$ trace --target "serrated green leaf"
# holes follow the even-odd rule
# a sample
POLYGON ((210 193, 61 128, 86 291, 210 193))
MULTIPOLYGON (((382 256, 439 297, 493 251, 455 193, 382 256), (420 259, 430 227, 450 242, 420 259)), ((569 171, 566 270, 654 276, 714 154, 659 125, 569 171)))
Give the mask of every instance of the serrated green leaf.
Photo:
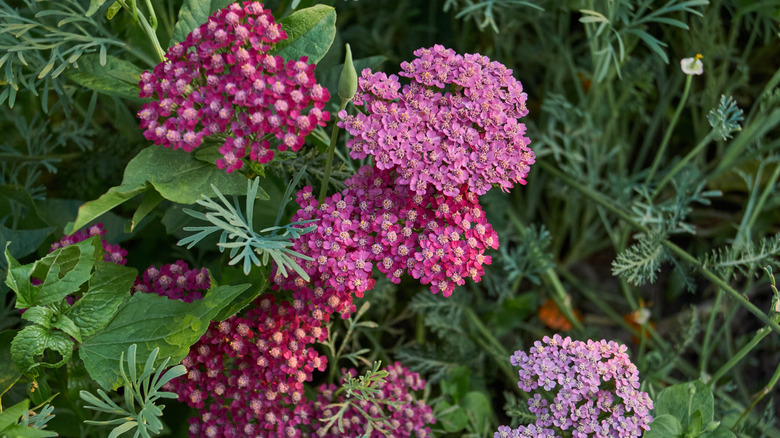
MULTIPOLYGON (((233 195, 244 194, 246 190, 246 178, 238 173, 228 174, 214 166, 195 159, 193 155, 182 150, 174 150, 156 146, 150 146, 139 153, 126 167, 122 185, 113 188, 96 200, 85 203, 79 210, 78 219, 65 231, 77 230, 114 207, 147 190, 149 183, 163 198, 182 204, 193 204, 201 198, 201 194, 212 194, 210 186, 215 185, 224 195, 233 195)), ((267 194, 261 190, 262 194, 267 200, 267 194)))
POLYGON ((98 249, 95 245, 101 245, 99 238, 93 238, 58 249, 32 264, 21 266, 6 252, 10 268, 6 284, 17 292, 16 308, 27 308, 40 305, 48 305, 58 302, 67 296, 79 290, 80 286, 90 278, 92 269, 100 256, 102 249, 98 249), (44 281, 40 286, 31 286, 31 275, 44 281))
POLYGON ((0 415, 0 431, 3 431, 11 425, 16 423, 23 415, 28 410, 30 401, 28 398, 4 410, 0 415))
POLYGON ((26 320, 42 326, 48 329, 51 327, 51 320, 54 315, 54 311, 48 307, 40 306, 36 306, 26 310, 21 316, 23 320, 26 320))
POLYGON ((100 332, 86 339, 80 348, 80 356, 93 379, 102 387, 107 389, 119 387, 121 381, 116 361, 130 345, 136 344, 139 357, 147 357, 155 348, 160 347, 159 357, 171 357, 172 363, 177 363, 188 354, 189 349, 205 332, 211 320, 236 297, 251 285, 246 284, 238 286, 221 286, 210 289, 203 299, 190 303, 170 299, 152 294, 137 293, 123 306, 119 310, 115 316, 100 332))
POLYGON ((184 41, 189 33, 193 30, 206 22, 209 16, 217 11, 226 7, 236 0, 185 0, 179 12, 179 16, 174 28, 168 47, 172 47, 175 43, 184 41))
POLYGON ((68 316, 64 315, 57 315, 56 320, 51 322, 51 327, 61 330, 70 336, 74 338, 77 342, 82 343, 82 335, 80 330, 78 326, 68 316))
POLYGON ((315 6, 299 10, 279 21, 288 38, 279 42, 271 49, 270 54, 279 55, 286 60, 297 60, 306 55, 309 63, 318 63, 329 50, 334 40, 336 31, 336 13, 334 8, 324 5, 315 5, 315 6))
POLYGON ((100 54, 88 54, 81 56, 78 60, 78 69, 70 69, 66 75, 71 80, 80 85, 107 95, 115 96, 137 102, 144 102, 148 100, 139 97, 140 90, 138 84, 143 70, 131 62, 109 55, 105 59, 105 65, 101 64, 102 60, 100 54))
POLYGON ((63 313, 70 318, 80 330, 83 337, 89 337, 105 326, 114 315, 124 299, 128 297, 138 271, 134 269, 106 262, 99 262, 96 266, 96 270, 88 284, 88 292, 63 313))
MULTIPOLYGON (((55 229, 52 227, 28 230, 12 230, 0 225, 0 247, 5 248, 8 242, 13 242, 9 249, 12 256, 17 259, 30 254, 38 248, 51 233, 55 229)), ((8 264, 4 257, 0 262, 0 271, 4 271, 8 264)))
POLYGON ((17 382, 21 376, 21 372, 12 359, 10 349, 12 340, 18 332, 18 330, 11 331, 0 332, 0 397, 17 382))
POLYGON ((58 367, 67 361, 72 354, 73 342, 68 335, 60 331, 53 331, 38 325, 29 325, 21 330, 12 341, 11 346, 11 356, 23 373, 29 372, 31 368, 39 364, 48 367, 58 367), (54 363, 38 362, 37 359, 48 349, 53 350, 64 356, 61 361, 54 363))

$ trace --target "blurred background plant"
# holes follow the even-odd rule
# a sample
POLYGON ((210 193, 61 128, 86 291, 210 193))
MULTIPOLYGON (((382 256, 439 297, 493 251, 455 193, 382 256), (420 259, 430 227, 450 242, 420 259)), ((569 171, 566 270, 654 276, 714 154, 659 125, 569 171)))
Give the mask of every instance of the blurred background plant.
MULTIPOLYGON (((713 417, 739 437, 780 436, 776 422, 780 351, 777 298, 764 267, 777 267, 780 250, 780 197, 776 196, 780 174, 780 60, 778 0, 535 0, 343 1, 283 0, 266 2, 277 17, 319 2, 334 6, 338 14, 336 41, 316 69, 319 80, 334 91, 343 60, 343 43, 350 42, 356 66, 395 73, 416 48, 442 44, 461 53, 480 53, 511 67, 529 95, 528 134, 537 157, 526 185, 506 194, 493 190, 481 200, 502 243, 483 281, 443 301, 413 281, 395 285, 383 280, 357 304, 371 302, 361 320, 376 322, 353 329, 350 321, 332 321, 331 330, 350 333, 331 367, 351 366, 357 356, 365 363, 399 361, 430 382, 426 390, 438 421, 434 431, 445 436, 491 436, 498 426, 528 418, 525 394, 515 390, 517 372, 508 364, 512 348, 524 350, 542 336, 564 331, 575 339, 615 339, 626 343, 650 397, 677 383, 701 379, 714 394, 713 417), (684 74, 678 61, 702 54, 703 75, 684 74)), ((101 59, 121 58, 141 69, 152 68, 157 58, 143 27, 128 9, 112 9, 114 2, 16 0, 0 2, 0 99, 2 106, 0 152, 0 242, 25 236, 29 244, 13 253, 16 258, 43 254, 82 202, 97 198, 108 187, 119 185, 125 164, 146 145, 134 119, 140 103, 112 90, 86 92, 75 67, 102 64, 101 59), (86 18, 91 3, 102 5, 86 18)), ((177 246, 182 226, 194 224, 178 205, 164 200, 129 235, 121 232, 139 199, 107 216, 108 241, 128 239, 129 263, 139 269, 179 258, 210 269, 215 278, 227 283, 244 275, 216 251, 216 239, 205 239, 187 253, 177 246)), ((304 183, 317 183, 330 132, 319 128, 311 140, 315 145, 266 168, 263 186, 276 206, 293 176, 307 164, 304 183)), ((153 2, 156 31, 163 47, 173 34, 182 0, 153 2)), ((351 161, 339 140, 334 187, 362 164, 351 161)), ((74 418, 87 419, 82 408, 72 405, 55 414, 50 431, 74 418)), ((0 293, 7 310, 0 317, 0 327, 13 327, 19 320, 3 284, 0 293)), ((271 227, 278 212, 258 209, 255 222, 271 227)), ((133 83, 120 73, 110 76, 114 87, 133 83)), ((185 418, 185 408, 171 402, 172 417, 185 418)), ((73 368, 74 387, 96 388, 79 381, 78 367, 73 368)), ((186 436, 186 421, 168 426, 186 436)), ((25 398, 12 390, 5 397, 25 398)))

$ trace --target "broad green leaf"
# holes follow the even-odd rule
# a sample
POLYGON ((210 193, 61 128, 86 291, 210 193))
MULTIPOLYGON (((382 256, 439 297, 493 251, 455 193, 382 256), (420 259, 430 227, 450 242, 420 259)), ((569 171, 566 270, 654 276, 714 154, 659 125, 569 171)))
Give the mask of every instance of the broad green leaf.
POLYGON ((18 381, 21 376, 21 372, 12 359, 10 350, 11 342, 18 332, 15 330, 13 331, 8 331, 0 332, 0 397, 18 381))
POLYGON ((478 422, 475 432, 483 430, 488 425, 491 420, 492 415, 490 399, 482 392, 473 391, 469 393, 460 401, 459 405, 472 414, 472 418, 478 422))
POLYGON ((40 429, 35 429, 30 427, 18 425, 13 425, 2 431, 3 437, 26 438, 41 438, 58 436, 56 432, 40 429))
POLYGON ((80 57, 78 61, 78 69, 71 69, 66 73, 67 77, 82 86, 105 94, 139 102, 147 101, 139 97, 139 87, 140 75, 143 70, 132 63, 107 54, 105 61, 105 65, 101 65, 100 54, 88 54, 80 57))
POLYGON ((194 29, 207 22, 208 17, 217 11, 226 7, 236 0, 185 0, 179 12, 179 16, 169 43, 169 48, 176 43, 184 41, 189 33, 191 33, 194 29))
POLYGON ((336 31, 336 13, 334 8, 324 5, 318 5, 300 10, 278 21, 287 34, 287 39, 279 42, 269 51, 273 55, 280 55, 286 60, 297 60, 303 56, 307 56, 310 63, 316 63, 325 56, 334 40, 336 31))
POLYGON ((23 373, 27 373, 35 366, 39 364, 48 367, 58 367, 67 361, 72 354, 73 342, 68 335, 60 331, 53 331, 38 325, 29 325, 21 330, 13 340, 11 344, 11 356, 23 373), (54 350, 64 357, 61 361, 54 363, 39 362, 40 357, 46 350, 54 350))
POLYGON ((42 306, 36 306, 26 310, 21 316, 21 318, 42 326, 47 329, 51 327, 51 320, 54 315, 54 312, 51 308, 42 306))
POLYGON ((463 408, 457 405, 451 405, 447 401, 442 401, 438 406, 442 409, 436 414, 437 424, 441 425, 446 431, 452 433, 462 431, 468 425, 468 418, 463 408))
POLYGON ((134 269, 106 262, 99 262, 93 275, 88 284, 88 292, 64 312, 80 330, 82 336, 87 337, 91 336, 106 325, 116 313, 123 300, 128 296, 138 272, 134 269))
MULTIPOLYGON (((9 247, 10 254, 17 259, 30 254, 37 249, 54 229, 53 227, 28 230, 12 230, 0 225, 0 247, 5 248, 8 242, 13 242, 9 247)), ((3 271, 8 265, 4 258, 0 260, 0 271, 3 271)))
POLYGON ((468 393, 470 382, 470 376, 471 372, 469 367, 463 366, 457 366, 451 371, 447 379, 441 382, 442 392, 445 394, 450 396, 456 403, 468 393))
POLYGON ((51 327, 61 330, 76 340, 76 342, 81 343, 82 341, 82 334, 79 328, 72 319, 65 315, 58 315, 51 323, 51 327))
POLYGON ((130 345, 137 344, 137 357, 147 357, 156 347, 160 348, 158 357, 163 358, 171 356, 171 363, 177 363, 187 355, 190 347, 205 333, 211 320, 236 297, 251 285, 246 284, 237 286, 221 286, 210 289, 203 299, 190 303, 170 299, 153 294, 135 293, 106 326, 92 337, 87 338, 80 348, 80 355, 90 376, 104 389, 117 388, 121 382, 117 361, 121 353, 126 351, 130 345))
POLYGON ((97 236, 84 241, 58 249, 32 264, 18 267, 18 262, 9 258, 9 273, 7 284, 17 292, 16 308, 29 308, 34 306, 49 305, 60 301, 68 295, 78 291, 81 285, 90 278, 92 269, 102 254, 102 246, 97 236), (39 286, 31 286, 31 275, 39 279, 44 278, 43 283, 39 286))
MULTIPOLYGON (((252 286, 239 295, 228 305, 221 310, 212 320, 222 321, 237 313, 253 302, 262 293, 269 287, 269 277, 267 269, 264 267, 260 269, 253 269, 252 273, 260 271, 261 275, 248 277, 241 274, 243 279, 237 281, 249 281, 252 286)), ((226 279, 223 276, 223 281, 226 279)))
POLYGON ((5 431, 10 425, 14 424, 22 417, 24 413, 28 410, 30 401, 28 398, 4 410, 0 415, 0 431, 5 431))
POLYGON ((714 431, 709 432, 705 431, 698 438, 736 438, 736 435, 730 430, 721 424, 721 425, 717 427, 714 431))
POLYGON ((668 414, 676 417, 679 421, 683 430, 688 430, 692 417, 696 411, 700 411, 701 415, 701 423, 706 425, 713 421, 713 409, 714 402, 713 395, 709 387, 700 380, 689 381, 665 388, 659 393, 654 403, 655 407, 655 412, 658 416, 668 414))
POLYGON ((662 414, 654 417, 650 425, 650 430, 645 432, 643 436, 645 438, 666 438, 679 437, 682 433, 682 427, 679 421, 675 416, 668 414, 662 414))
POLYGON ((144 197, 140 205, 134 214, 130 223, 128 232, 132 232, 139 223, 145 217, 164 199, 157 191, 152 188, 147 190, 144 194, 144 197))
POLYGON ((79 215, 75 222, 66 232, 79 229, 112 208, 147 190, 149 183, 163 198, 182 204, 193 204, 204 194, 213 195, 211 184, 215 185, 223 195, 237 195, 246 193, 246 178, 239 173, 228 174, 214 166, 198 160, 191 154, 181 150, 174 150, 158 146, 150 146, 139 153, 126 167, 122 185, 113 188, 96 200, 85 203, 79 210, 79 215))

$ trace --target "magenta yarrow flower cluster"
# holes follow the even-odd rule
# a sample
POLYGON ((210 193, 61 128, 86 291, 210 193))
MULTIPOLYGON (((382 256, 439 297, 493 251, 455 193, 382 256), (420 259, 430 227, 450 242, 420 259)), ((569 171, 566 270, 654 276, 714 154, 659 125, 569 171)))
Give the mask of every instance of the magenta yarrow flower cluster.
MULTIPOLYGON (((389 373, 375 398, 384 401, 383 405, 366 401, 354 402, 356 406, 350 406, 343 414, 344 433, 340 432, 337 424, 332 425, 328 431, 324 430, 325 424, 321 423, 314 430, 314 435, 325 438, 337 438, 345 436, 365 436, 367 420, 360 410, 377 420, 384 419, 389 423, 390 428, 388 436, 376 430, 371 433, 370 438, 390 437, 403 438, 414 436, 423 438, 431 436, 431 432, 427 425, 436 423, 432 410, 424 401, 415 399, 413 392, 424 389, 425 383, 418 374, 410 371, 398 362, 384 369, 389 373)), ((334 403, 342 403, 346 400, 343 395, 336 396, 338 388, 333 384, 320 386, 314 410, 316 416, 323 419, 333 416, 340 408, 334 403)), ((348 375, 354 378, 358 375, 356 370, 343 370, 342 385, 344 384, 348 375)))
POLYGON ((292 249, 313 258, 300 264, 312 280, 306 283, 299 277, 282 278, 279 274, 275 278, 282 288, 292 290, 299 299, 311 302, 315 309, 322 309, 326 314, 339 313, 344 317, 355 311, 351 296, 361 297, 374 286, 373 273, 374 266, 396 284, 405 273, 430 286, 432 292, 449 296, 457 285, 463 285, 468 277, 478 282, 484 273, 483 264, 491 263, 491 257, 484 254, 486 248, 498 248, 498 236, 486 219, 475 194, 465 191, 453 197, 429 194, 423 196, 411 192, 408 187, 394 184, 391 172, 365 166, 345 182, 347 189, 326 198, 320 206, 314 198, 311 186, 298 192, 297 201, 301 207, 291 221, 315 220, 316 229, 296 240, 292 249))
POLYGON ((249 159, 262 164, 270 161, 274 154, 269 139, 274 137, 278 150, 299 150, 308 134, 318 125, 324 126, 330 115, 323 109, 329 98, 328 90, 316 83, 313 72, 315 65, 307 63, 307 57, 285 62, 281 57, 268 54, 274 45, 288 37, 261 3, 253 1, 233 4, 211 16, 206 23, 192 31, 184 42, 175 44, 166 53, 167 61, 156 66, 152 72, 145 72, 140 76, 141 97, 155 99, 142 107, 138 114, 145 137, 158 145, 191 151, 201 145, 204 137, 219 134, 227 136, 219 150, 223 157, 217 161, 217 166, 229 173, 241 168, 244 156, 248 153, 249 159))
POLYGON ((413 192, 424 196, 431 188, 448 196, 457 196, 464 184, 472 193, 483 195, 496 183, 506 192, 516 182, 524 184, 530 166, 536 159, 529 147, 530 141, 525 135, 526 127, 517 120, 527 115, 526 96, 520 83, 504 65, 479 54, 460 55, 439 45, 414 51, 416 59, 401 64, 400 76, 409 78, 410 83, 402 87, 397 76, 363 70, 353 102, 363 106, 364 111, 354 116, 341 111, 339 124, 355 137, 347 142, 353 158, 362 159, 369 155, 373 156, 378 168, 384 170, 394 169, 397 173, 396 184, 409 186, 413 192))
POLYGON ((534 424, 519 427, 513 430, 507 426, 502 426, 495 434, 495 438, 561 436, 563 430, 575 437, 639 437, 647 430, 652 419, 649 413, 653 408, 653 403, 646 392, 639 391, 638 371, 626 353, 627 348, 612 341, 572 341, 570 337, 562 338, 557 334, 536 342, 529 352, 516 351, 510 360, 513 366, 520 366, 518 386, 525 392, 537 392, 528 400, 529 410, 538 417, 534 424))
POLYGON ((186 262, 179 260, 172 264, 167 264, 160 267, 151 266, 145 270, 143 274, 135 280, 133 292, 152 293, 189 303, 203 298, 203 295, 210 285, 210 277, 206 268, 196 269, 190 269, 186 262))
POLYGON ((327 340, 328 331, 323 321, 314 317, 304 303, 298 300, 290 302, 278 300, 272 295, 268 294, 259 298, 244 317, 234 316, 224 321, 212 324, 202 338, 192 346, 188 355, 181 363, 189 370, 186 375, 172 381, 167 389, 179 394, 179 400, 200 411, 200 416, 190 419, 190 435, 194 437, 233 437, 274 435, 292 437, 301 436, 301 427, 307 426, 313 421, 312 408, 304 396, 304 382, 311 381, 313 370, 325 371, 327 358, 319 354, 311 345, 327 340))
MULTIPOLYGON (((95 236, 101 236, 105 235, 106 231, 103 227, 103 223, 98 223, 85 230, 79 230, 73 234, 64 237, 58 242, 52 243, 49 252, 52 252, 60 248, 74 244, 95 236)), ((113 263, 124 266, 126 262, 127 251, 123 249, 118 245, 114 244, 109 244, 101 238, 102 246, 104 251, 103 258, 104 261, 113 263)))

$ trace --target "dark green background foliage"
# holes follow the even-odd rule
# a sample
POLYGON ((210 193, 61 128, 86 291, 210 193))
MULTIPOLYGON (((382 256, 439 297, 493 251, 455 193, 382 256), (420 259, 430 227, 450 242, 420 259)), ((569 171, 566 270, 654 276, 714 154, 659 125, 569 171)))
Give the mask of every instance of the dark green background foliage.
MULTIPOLYGON (((709 430, 704 436, 780 437, 776 423, 780 352, 777 294, 764 267, 778 267, 779 240, 780 116, 780 1, 716 0, 441 0, 336 0, 266 3, 278 19, 316 3, 335 7, 336 16, 323 7, 312 22, 323 29, 279 50, 285 57, 306 54, 318 61, 317 77, 335 97, 345 44, 349 42, 358 72, 367 67, 395 74, 416 48, 440 44, 462 53, 481 53, 510 67, 528 94, 527 131, 537 158, 526 184, 507 194, 493 190, 480 200, 501 241, 482 283, 462 286, 446 300, 409 278, 397 286, 383 279, 361 300, 372 304, 346 345, 346 359, 400 361, 429 381, 426 394, 438 417, 434 431, 444 436, 492 436, 498 425, 528 422, 527 396, 518 390, 508 355, 553 332, 537 311, 549 297, 574 326, 567 334, 577 339, 613 339, 627 344, 646 391, 656 402, 659 428, 646 436, 670 436, 709 430), (703 54, 704 75, 688 77, 680 70, 679 60, 703 54), (650 323, 632 326, 626 316, 640 311, 650 323), (696 409, 678 412, 693 399, 696 409)), ((46 329, 72 343, 66 332, 40 324, 27 327, 15 308, 15 294, 3 283, 0 292, 0 393, 5 411, 44 403, 53 394, 56 417, 46 427, 65 436, 106 436, 107 430, 79 425, 94 414, 83 409, 77 392, 118 385, 119 374, 97 358, 100 345, 117 341, 112 326, 138 317, 141 305, 154 305, 158 312, 144 316, 151 321, 178 315, 173 332, 190 330, 159 355, 179 360, 219 307, 237 311, 267 286, 268 270, 256 269, 247 277, 216 249, 216 238, 206 238, 189 251, 175 245, 195 221, 181 210, 216 184, 224 195, 244 194, 244 176, 211 173, 215 146, 207 143, 197 155, 152 146, 142 137, 135 115, 142 103, 135 91, 139 72, 154 67, 157 54, 140 26, 126 9, 107 21, 110 2, 94 1, 94 15, 85 16, 90 0, 45 1, 0 1, 0 29, 22 18, 40 23, 28 34, 39 39, 52 29, 63 53, 25 48, 22 59, 4 56, 15 43, 11 32, 0 32, 0 133, 0 241, 23 266, 46 256, 50 244, 72 228, 99 221, 106 225, 106 240, 128 249, 128 271, 182 259, 194 266, 205 266, 221 285, 255 284, 251 289, 225 285, 221 302, 190 308, 134 302, 158 297, 115 297, 111 322, 99 334, 89 333, 64 367, 40 371, 37 392, 28 392, 31 379, 9 362, 11 333, 46 329), (84 33, 84 39, 64 39, 65 31, 84 33), (29 7, 55 12, 36 18, 29 7), (57 22, 78 15, 78 25, 57 22), (93 369, 101 369, 97 383, 89 378, 93 369)), ((273 226, 287 184, 304 165, 303 183, 319 187, 331 126, 316 130, 302 150, 266 167, 261 186, 271 199, 257 199, 256 226, 273 226)), ((160 46, 183 39, 191 28, 228 1, 154 1, 160 46)), ((171 401, 163 419, 174 436, 186 436, 187 407, 171 401)), ((330 181, 336 188, 363 163, 336 159, 330 181)), ((74 287, 100 279, 100 261, 97 269, 74 287)), ((111 348, 116 357, 130 345, 126 339, 111 348)), ((138 345, 144 359, 155 345, 138 345)), ((335 375, 323 372, 314 383, 323 383, 335 375)), ((336 321, 330 329, 343 332, 346 322, 336 321)), ((337 148, 347 158, 343 134, 337 148)), ((292 205, 282 210, 286 221, 292 213, 292 205)), ((351 365, 344 359, 333 368, 351 365)))

